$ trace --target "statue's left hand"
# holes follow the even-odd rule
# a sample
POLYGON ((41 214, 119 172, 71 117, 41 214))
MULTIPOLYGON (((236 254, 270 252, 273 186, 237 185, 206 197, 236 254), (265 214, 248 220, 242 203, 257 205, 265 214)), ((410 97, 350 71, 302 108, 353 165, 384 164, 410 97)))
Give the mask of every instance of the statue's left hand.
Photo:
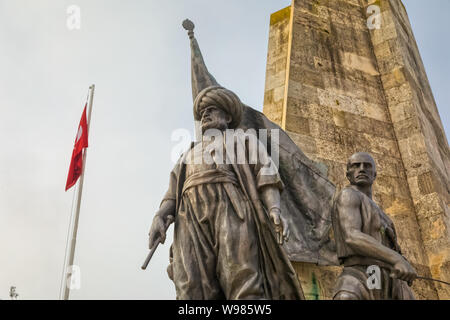
POLYGON ((285 240, 287 242, 289 238, 290 232, 286 219, 282 217, 280 208, 272 208, 269 213, 269 216, 271 220, 274 225, 275 233, 276 231, 277 240, 280 245, 284 245, 283 244, 285 240))

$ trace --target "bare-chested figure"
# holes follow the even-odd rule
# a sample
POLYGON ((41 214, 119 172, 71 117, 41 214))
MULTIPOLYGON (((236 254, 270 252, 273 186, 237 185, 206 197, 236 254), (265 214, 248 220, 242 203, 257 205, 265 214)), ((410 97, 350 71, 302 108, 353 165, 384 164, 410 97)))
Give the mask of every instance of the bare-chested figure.
POLYGON ((402 256, 398 243, 394 226, 391 220, 372 199, 372 186, 377 174, 374 160, 368 153, 356 153, 349 158, 347 166, 347 177, 350 183, 335 197, 332 217, 338 257, 344 269, 337 281, 334 291, 334 300, 341 300, 415 299, 409 284, 417 277, 416 272, 409 262, 402 256), (381 272, 378 287, 368 286, 368 266, 378 266, 381 272))

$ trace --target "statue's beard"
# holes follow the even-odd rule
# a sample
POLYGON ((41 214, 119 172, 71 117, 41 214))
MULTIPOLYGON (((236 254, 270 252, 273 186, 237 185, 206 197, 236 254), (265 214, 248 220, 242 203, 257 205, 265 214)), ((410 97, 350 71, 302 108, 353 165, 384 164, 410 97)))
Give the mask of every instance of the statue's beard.
POLYGON ((219 120, 211 120, 207 122, 201 124, 202 133, 206 133, 204 132, 210 129, 216 129, 222 131, 226 130, 227 128, 227 124, 225 121, 219 120))

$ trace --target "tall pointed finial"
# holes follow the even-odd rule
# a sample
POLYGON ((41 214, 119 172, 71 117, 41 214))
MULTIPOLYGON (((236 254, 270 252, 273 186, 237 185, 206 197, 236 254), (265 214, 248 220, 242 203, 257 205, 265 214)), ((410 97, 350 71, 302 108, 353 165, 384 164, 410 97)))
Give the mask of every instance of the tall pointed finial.
POLYGON ((187 19, 183 21, 182 25, 184 29, 188 31, 188 35, 191 40, 194 36, 194 32, 193 31, 195 27, 194 23, 191 20, 187 19))
POLYGON ((192 88, 193 102, 198 94, 204 89, 211 86, 217 86, 219 85, 213 76, 209 72, 206 66, 202 55, 197 41, 194 35, 194 31, 195 25, 191 20, 187 19, 182 22, 183 28, 188 31, 188 35, 190 40, 191 48, 191 66, 192 88))

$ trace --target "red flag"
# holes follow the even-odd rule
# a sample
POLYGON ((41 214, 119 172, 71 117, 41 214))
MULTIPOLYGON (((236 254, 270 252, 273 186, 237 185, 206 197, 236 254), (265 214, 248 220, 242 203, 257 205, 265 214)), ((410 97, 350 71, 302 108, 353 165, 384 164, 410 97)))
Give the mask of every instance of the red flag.
POLYGON ((87 104, 86 104, 80 121, 76 137, 73 151, 67 180, 66 185, 66 191, 70 188, 76 183, 82 172, 83 162, 83 149, 88 147, 88 136, 87 123, 86 112, 87 104))

